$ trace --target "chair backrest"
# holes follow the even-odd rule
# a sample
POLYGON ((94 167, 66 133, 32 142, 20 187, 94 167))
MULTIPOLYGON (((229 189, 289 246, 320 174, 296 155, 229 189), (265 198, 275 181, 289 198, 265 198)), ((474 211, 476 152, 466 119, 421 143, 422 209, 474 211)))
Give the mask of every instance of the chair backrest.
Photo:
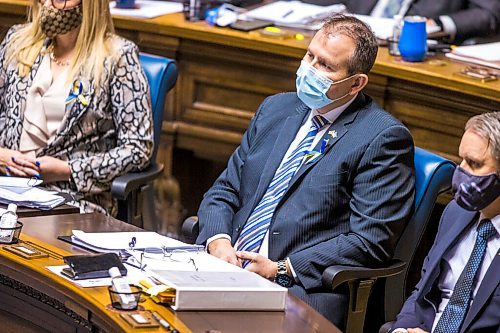
POLYGON ((176 82, 178 74, 176 62, 174 60, 167 58, 144 53, 140 53, 139 58, 149 83, 154 125, 154 149, 151 161, 155 161, 160 139, 164 111, 165 99, 166 95, 174 86, 176 82))
POLYGON ((455 164, 451 161, 416 146, 414 160, 416 176, 415 195, 415 206, 413 215, 402 235, 396 247, 394 258, 408 263, 405 270, 402 274, 386 279, 385 298, 386 301, 385 310, 386 321, 393 320, 399 312, 406 297, 406 285, 409 269, 412 263, 418 246, 423 235, 439 194, 450 189, 452 176, 455 169, 455 164))

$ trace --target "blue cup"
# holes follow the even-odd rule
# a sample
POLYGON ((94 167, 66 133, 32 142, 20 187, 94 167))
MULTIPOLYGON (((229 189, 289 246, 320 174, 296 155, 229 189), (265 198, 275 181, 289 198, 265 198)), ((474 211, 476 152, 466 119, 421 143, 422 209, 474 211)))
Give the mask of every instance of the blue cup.
POLYGON ((415 16, 409 16, 404 18, 404 21, 398 45, 401 56, 405 61, 414 62, 424 61, 427 50, 427 44, 426 21, 425 17, 415 16))
POLYGON ((124 8, 128 9, 135 8, 135 0, 116 0, 116 8, 124 8))

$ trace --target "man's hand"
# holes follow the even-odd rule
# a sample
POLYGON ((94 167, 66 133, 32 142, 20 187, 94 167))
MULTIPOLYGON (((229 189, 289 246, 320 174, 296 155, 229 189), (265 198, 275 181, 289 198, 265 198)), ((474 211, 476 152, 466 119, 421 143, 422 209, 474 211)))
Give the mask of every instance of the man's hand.
POLYGON ((257 253, 244 251, 237 251, 236 256, 241 260, 249 260, 250 262, 245 269, 252 272, 256 273, 265 278, 271 280, 275 278, 277 271, 277 263, 272 261, 269 259, 257 253))
POLYGON ((35 162, 26 156, 19 152, 14 150, 4 148, 0 148, 0 172, 6 175, 16 176, 21 177, 32 177, 39 176, 39 169, 35 162))
POLYGON ((55 158, 48 156, 43 156, 36 159, 33 163, 37 164, 40 171, 40 178, 43 179, 44 183, 48 183, 60 181, 69 181, 71 174, 71 170, 69 166, 68 162, 55 158))
POLYGON ((241 263, 236 256, 236 252, 228 239, 224 238, 219 238, 209 243, 208 248, 208 252, 212 255, 222 260, 237 266, 241 267, 241 263))
POLYGON ((408 333, 429 333, 419 328, 409 328, 407 329, 408 333))

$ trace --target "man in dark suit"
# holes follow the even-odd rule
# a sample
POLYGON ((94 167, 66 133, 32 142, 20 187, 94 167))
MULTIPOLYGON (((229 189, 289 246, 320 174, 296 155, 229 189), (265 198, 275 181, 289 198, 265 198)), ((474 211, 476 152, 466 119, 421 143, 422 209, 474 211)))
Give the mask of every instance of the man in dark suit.
POLYGON ((412 294, 405 303, 393 327, 393 332, 458 332, 499 332, 500 321, 500 172, 500 111, 472 117, 468 122, 458 152, 463 159, 452 180, 456 198, 445 208, 434 244, 424 262, 421 279, 412 294))
MULTIPOLYGON (((357 14, 381 16, 388 16, 383 14, 392 3, 397 2, 400 7, 409 8, 405 13, 407 15, 418 15, 426 17, 433 20, 435 24, 440 25, 443 31, 449 34, 452 41, 461 42, 467 39, 477 37, 492 37, 499 33, 500 21, 500 1, 496 0, 388 0, 307 0, 313 3, 321 2, 322 4, 341 3, 345 4, 349 12, 357 14)), ((398 8, 389 15, 397 14, 398 8)))
POLYGON ((267 98, 261 105, 252 120, 239 146, 230 158, 227 167, 205 195, 198 212, 200 231, 197 243, 207 244, 207 249, 212 255, 290 287, 290 291, 314 307, 337 325, 343 325, 346 296, 340 293, 332 293, 322 287, 321 276, 326 267, 336 264, 359 266, 376 266, 391 258, 395 244, 412 210, 414 195, 413 143, 408 129, 361 92, 368 82, 368 74, 375 60, 378 45, 367 25, 352 17, 336 16, 331 18, 312 40, 297 72, 297 92, 280 94, 267 98))

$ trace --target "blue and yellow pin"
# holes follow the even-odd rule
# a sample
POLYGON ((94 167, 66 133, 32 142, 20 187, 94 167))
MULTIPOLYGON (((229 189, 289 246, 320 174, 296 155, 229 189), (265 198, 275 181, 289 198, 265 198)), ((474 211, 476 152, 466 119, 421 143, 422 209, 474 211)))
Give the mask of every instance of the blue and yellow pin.
POLYGON ((70 93, 70 94, 66 100, 66 104, 70 104, 72 102, 77 99, 78 100, 85 106, 89 104, 83 93, 84 87, 82 81, 78 80, 74 80, 72 91, 70 93))
POLYGON ((321 156, 324 152, 327 146, 328 146, 329 140, 328 138, 324 138, 321 146, 319 151, 311 150, 313 151, 307 151, 305 155, 304 156, 305 160, 305 164, 307 164, 311 163, 321 156))

